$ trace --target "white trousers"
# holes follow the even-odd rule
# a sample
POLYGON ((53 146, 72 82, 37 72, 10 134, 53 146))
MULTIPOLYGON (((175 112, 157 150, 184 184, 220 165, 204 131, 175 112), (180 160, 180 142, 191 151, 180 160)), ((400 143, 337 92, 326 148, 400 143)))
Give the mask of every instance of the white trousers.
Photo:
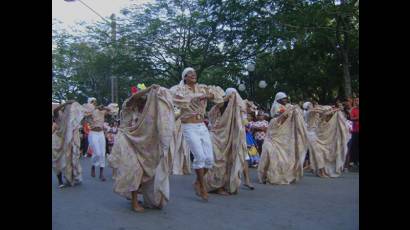
POLYGON ((214 164, 214 158, 212 144, 209 132, 207 128, 204 123, 191 123, 189 124, 182 124, 183 135, 188 145, 190 150, 194 156, 193 164, 192 165, 194 169, 207 168, 212 168, 214 164))
POLYGON ((88 138, 89 144, 91 147, 93 152, 92 155, 92 162, 93 166, 98 167, 105 167, 105 159, 106 143, 104 133, 103 131, 98 132, 94 131, 90 131, 88 138))

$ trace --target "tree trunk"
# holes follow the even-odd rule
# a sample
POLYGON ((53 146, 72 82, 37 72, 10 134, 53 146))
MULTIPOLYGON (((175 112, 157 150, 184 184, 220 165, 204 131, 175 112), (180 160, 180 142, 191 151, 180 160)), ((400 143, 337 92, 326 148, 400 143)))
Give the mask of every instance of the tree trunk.
MULTIPOLYGON (((341 47, 342 56, 343 60, 343 74, 344 80, 345 96, 349 99, 352 95, 351 79, 349 69, 350 65, 348 53, 349 47, 349 36, 347 32, 345 31, 349 29, 349 24, 350 18, 347 17, 349 16, 339 16, 340 24, 339 24, 342 28, 344 32, 343 33, 343 43, 341 47)), ((343 5, 347 5, 347 4, 346 0, 341 0, 341 4, 343 5)))
POLYGON ((351 80, 349 69, 350 64, 349 60, 348 53, 345 49, 342 50, 343 60, 343 70, 344 82, 345 96, 348 98, 352 97, 352 93, 351 80))

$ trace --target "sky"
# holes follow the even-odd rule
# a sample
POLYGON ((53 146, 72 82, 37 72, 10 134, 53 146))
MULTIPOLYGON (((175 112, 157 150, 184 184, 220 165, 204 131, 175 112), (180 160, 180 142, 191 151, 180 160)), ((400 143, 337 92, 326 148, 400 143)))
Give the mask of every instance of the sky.
MULTIPOLYGON (((87 23, 93 23, 99 21, 103 21, 100 17, 80 2, 79 1, 67 2, 63 0, 52 0, 52 18, 57 19, 63 23, 62 25, 64 29, 70 30, 70 28, 74 26, 76 22, 84 21, 87 23)), ((108 19, 112 13, 119 14, 121 9, 136 4, 141 4, 154 1, 152 0, 80 0, 89 6, 97 12, 103 17, 108 19)))

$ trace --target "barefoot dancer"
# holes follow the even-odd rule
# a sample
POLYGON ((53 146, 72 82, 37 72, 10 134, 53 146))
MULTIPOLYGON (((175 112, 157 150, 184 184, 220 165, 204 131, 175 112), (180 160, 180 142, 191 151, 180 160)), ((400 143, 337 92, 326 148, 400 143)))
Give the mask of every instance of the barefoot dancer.
POLYGON ((289 184, 298 181, 303 175, 303 164, 307 150, 307 144, 308 146, 306 126, 305 126, 301 109, 297 106, 288 105, 286 100, 281 99, 277 99, 284 95, 278 93, 275 98, 275 102, 271 111, 274 118, 270 122, 265 140, 262 149, 261 159, 258 168, 258 176, 261 183, 280 184, 289 184))
POLYGON ((106 179, 104 176, 105 159, 106 149, 106 143, 105 136, 103 131, 104 123, 105 116, 108 114, 112 114, 111 109, 107 107, 100 106, 96 107, 96 99, 91 97, 87 106, 86 106, 88 110, 87 114, 91 129, 88 138, 89 144, 93 151, 92 160, 91 176, 94 177, 96 176, 95 168, 99 166, 100 170, 99 177, 101 181, 105 181, 106 179))
POLYGON ((137 212, 142 212, 146 208, 162 208, 169 199, 169 160, 168 155, 172 138, 172 134, 175 128, 174 121, 175 121, 172 101, 172 97, 168 89, 153 84, 152 86, 140 91, 133 95, 124 102, 122 108, 120 115, 120 124, 111 153, 108 159, 110 165, 116 172, 116 176, 114 182, 114 192, 128 199, 131 199, 131 209, 137 212), (144 202, 142 207, 138 202, 137 193, 142 193, 144 202))
MULTIPOLYGON (((240 174, 247 165, 245 160, 247 155, 247 150, 245 128, 243 122, 243 115, 246 111, 246 105, 235 89, 229 88, 226 92, 224 99, 225 102, 216 105, 209 111, 210 127, 210 131, 214 154, 215 154, 215 163, 214 167, 210 169, 205 177, 205 184, 208 191, 222 195, 237 194, 241 182, 240 178, 240 174)), ((249 188, 253 188, 250 184, 247 170, 245 173, 244 171, 246 184, 249 188)))
POLYGON ((316 106, 316 107, 308 109, 306 114, 310 156, 311 166, 312 170, 320 177, 337 177, 342 174, 348 149, 347 143, 349 139, 349 130, 346 119, 340 109, 337 108, 333 109, 329 106, 316 106))
POLYGON ((183 135, 190 149, 194 156, 194 160, 192 166, 196 173, 197 177, 194 186, 197 195, 201 197, 204 201, 208 199, 208 195, 204 183, 204 176, 210 168, 212 168, 214 164, 214 159, 212 147, 212 144, 208 130, 204 123, 204 117, 208 99, 211 100, 215 103, 219 103, 223 102, 224 91, 219 87, 202 85, 197 83, 197 76, 195 70, 192 68, 186 68, 182 73, 182 79, 179 85, 173 86, 171 89, 174 99, 174 104, 181 109, 181 118, 183 133, 183 135))
POLYGON ((61 105, 60 105, 53 109, 53 117, 52 142, 52 152, 53 168, 57 175, 59 187, 61 188, 65 186, 63 182, 63 173, 68 185, 72 186, 81 183, 82 179, 82 171, 80 163, 80 134, 79 130, 81 126, 81 122, 85 111, 81 105, 74 101, 69 101, 61 105))
POLYGON ((190 150, 186 141, 183 135, 181 119, 180 118, 180 109, 174 108, 175 114, 175 127, 173 141, 172 146, 173 144, 172 163, 172 174, 175 175, 187 175, 191 174, 191 169, 190 150))

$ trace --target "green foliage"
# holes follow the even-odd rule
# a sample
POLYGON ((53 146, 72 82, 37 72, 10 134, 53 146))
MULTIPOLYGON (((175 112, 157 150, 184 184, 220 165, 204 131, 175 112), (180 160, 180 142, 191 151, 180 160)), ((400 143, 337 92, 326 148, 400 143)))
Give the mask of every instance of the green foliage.
POLYGON ((245 65, 251 62, 256 63, 256 69, 252 76, 254 87, 256 91, 253 100, 262 105, 272 102, 273 98, 278 91, 285 91, 294 101, 316 99, 321 103, 331 103, 335 97, 346 97, 345 80, 347 74, 343 70, 344 65, 349 66, 349 75, 353 92, 358 93, 359 86, 358 75, 359 66, 358 57, 358 1, 341 1, 340 5, 332 1, 323 1, 283 0, 269 1, 265 0, 253 1, 238 0, 234 1, 216 0, 193 1, 183 0, 157 0, 155 3, 123 10, 123 14, 118 17, 117 40, 113 42, 110 37, 110 25, 102 23, 88 25, 85 33, 74 35, 58 28, 58 23, 53 21, 53 100, 74 99, 84 103, 87 96, 94 96, 102 103, 109 103, 111 99, 111 76, 118 77, 118 91, 120 104, 130 93, 130 86, 142 82, 148 85, 155 83, 167 87, 177 84, 180 80, 180 74, 185 67, 190 66, 196 68, 201 83, 221 86, 222 88, 237 87, 238 80, 245 81, 247 90, 241 93, 245 99, 249 94, 249 82, 245 65), (258 84, 259 80, 265 80, 269 85, 264 89, 259 89, 258 84), (347 64, 342 54, 348 54, 347 64))

